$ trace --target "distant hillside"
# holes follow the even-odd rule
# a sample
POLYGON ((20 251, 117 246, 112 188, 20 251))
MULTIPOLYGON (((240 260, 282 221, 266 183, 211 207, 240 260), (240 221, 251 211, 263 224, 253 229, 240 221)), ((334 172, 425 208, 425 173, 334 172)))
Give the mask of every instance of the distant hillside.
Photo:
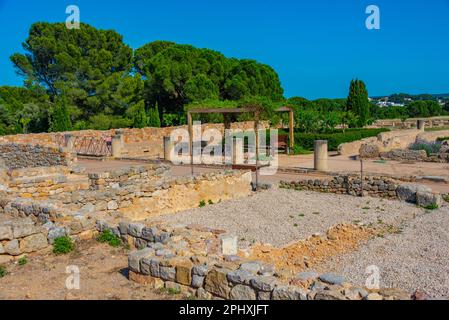
MULTIPOLYGON (((403 103, 408 100, 416 101, 419 100, 431 100, 444 99, 449 98, 449 93, 437 94, 418 94, 416 95, 404 93, 396 93, 389 96, 388 97, 388 101, 391 102, 399 103, 403 103)), ((386 97, 384 96, 377 96, 375 97, 370 97, 375 100, 381 99, 386 97)))

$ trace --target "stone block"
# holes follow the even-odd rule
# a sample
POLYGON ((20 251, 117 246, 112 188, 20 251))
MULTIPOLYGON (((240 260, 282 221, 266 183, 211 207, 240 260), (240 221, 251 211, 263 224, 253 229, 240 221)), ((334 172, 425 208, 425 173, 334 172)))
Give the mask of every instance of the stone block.
POLYGON ((237 237, 235 236, 230 235, 226 235, 221 237, 221 251, 223 255, 236 255, 237 253, 238 248, 237 245, 237 237))
POLYGON ((192 279, 191 286, 195 288, 199 288, 203 286, 205 277, 204 276, 194 275, 193 274, 192 279))
POLYGON ((193 264, 188 260, 183 260, 176 264, 176 282, 177 282, 184 285, 190 285, 192 281, 192 272, 193 264))
POLYGON ((440 195, 438 194, 434 194, 431 192, 424 192, 418 191, 416 194, 416 201, 417 205, 424 207, 439 206, 441 205, 442 199, 440 195))
POLYGON ((176 279, 176 269, 173 267, 160 266, 159 268, 160 276, 163 280, 170 281, 175 281, 176 279))
POLYGON ((44 234, 40 233, 32 235, 31 235, 24 238, 20 240, 20 251, 23 253, 29 253, 37 251, 44 249, 48 246, 47 238, 44 234))
POLYGON ((145 225, 138 223, 130 223, 128 227, 128 234, 134 237, 142 237, 142 231, 145 226, 145 225))
POLYGON ((20 255, 21 253, 20 249, 19 242, 17 239, 13 239, 13 240, 7 242, 3 244, 4 249, 7 254, 14 256, 20 255))
POLYGON ((273 290, 272 297, 273 300, 307 300, 307 292, 304 291, 299 288, 291 286, 278 286, 273 290))
POLYGON ((140 271, 140 263, 141 259, 148 258, 149 258, 154 255, 154 249, 148 248, 144 248, 146 249, 138 250, 134 251, 129 254, 128 259, 128 265, 130 270, 139 273, 140 271))
POLYGON ((230 299, 233 300, 256 300, 256 293, 250 286, 238 284, 231 289, 230 294, 230 299))
POLYGON ((259 291, 267 291, 265 292, 271 291, 275 288, 278 282, 277 278, 268 276, 269 277, 263 276, 256 276, 250 280, 250 285, 254 288, 259 291))
POLYGON ((0 224, 0 240, 11 240, 14 238, 13 233, 12 227, 9 225, 2 224, 1 226, 0 224))
POLYGON ((228 299, 231 289, 228 282, 227 277, 227 273, 230 271, 226 269, 214 269, 209 271, 205 279, 205 283, 204 288, 208 291, 222 298, 228 299))
POLYGON ((18 221, 14 221, 12 225, 13 229, 13 235, 15 239, 20 238, 28 236, 33 234, 37 232, 36 228, 33 221, 29 218, 25 219, 22 219, 18 221))

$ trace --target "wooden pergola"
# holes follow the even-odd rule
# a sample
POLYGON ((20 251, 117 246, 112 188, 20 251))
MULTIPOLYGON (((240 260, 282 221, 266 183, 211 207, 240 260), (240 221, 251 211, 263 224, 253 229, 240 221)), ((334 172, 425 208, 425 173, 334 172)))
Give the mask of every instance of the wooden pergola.
MULTIPOLYGON (((231 129, 231 122, 229 118, 229 114, 244 113, 254 113, 254 126, 256 146, 256 188, 257 188, 259 161, 259 126, 261 110, 260 108, 250 107, 245 107, 243 108, 200 108, 188 110, 187 114, 189 137, 190 161, 192 176, 193 174, 193 131, 192 114, 223 114, 224 118, 224 129, 231 129)), ((293 149, 294 143, 294 113, 292 107, 278 107, 274 112, 289 112, 289 147, 293 149)))

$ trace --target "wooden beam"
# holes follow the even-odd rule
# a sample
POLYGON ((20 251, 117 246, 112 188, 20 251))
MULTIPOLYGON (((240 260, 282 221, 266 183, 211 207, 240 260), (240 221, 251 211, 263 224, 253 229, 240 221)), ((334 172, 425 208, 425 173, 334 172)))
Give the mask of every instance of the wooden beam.
POLYGON ((294 114, 292 109, 290 109, 289 112, 289 132, 290 148, 293 148, 294 146, 294 114))

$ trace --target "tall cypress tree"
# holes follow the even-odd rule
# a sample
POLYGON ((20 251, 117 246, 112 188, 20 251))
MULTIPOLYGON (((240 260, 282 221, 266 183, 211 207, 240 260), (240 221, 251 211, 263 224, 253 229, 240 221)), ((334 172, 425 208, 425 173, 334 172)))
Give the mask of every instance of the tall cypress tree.
POLYGON ((370 116, 370 105, 368 97, 368 93, 365 85, 363 81, 356 79, 351 81, 347 100, 346 109, 347 112, 351 112, 358 117, 358 126, 362 127, 366 125, 370 116))
POLYGON ((50 125, 49 132, 60 132, 72 130, 72 126, 69 112, 67 106, 66 98, 62 98, 57 100, 54 106, 51 111, 50 118, 50 125))
POLYGON ((160 127, 161 125, 160 119, 159 117, 158 106, 157 101, 155 107, 149 109, 148 114, 148 126, 153 127, 160 127))
POLYGON ((144 101, 142 100, 137 103, 137 104, 133 106, 132 115, 133 124, 133 128, 143 128, 147 126, 147 118, 145 110, 144 101))

